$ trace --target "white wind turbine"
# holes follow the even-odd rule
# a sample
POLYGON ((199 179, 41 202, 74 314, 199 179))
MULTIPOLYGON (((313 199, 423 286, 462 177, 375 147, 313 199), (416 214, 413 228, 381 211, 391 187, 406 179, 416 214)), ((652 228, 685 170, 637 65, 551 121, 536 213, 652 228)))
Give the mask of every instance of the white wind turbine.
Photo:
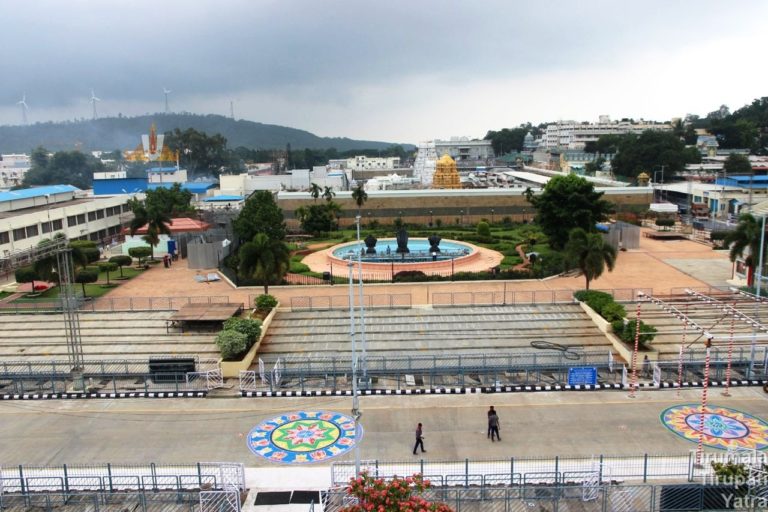
POLYGON ((165 114, 169 113, 169 108, 168 95, 173 91, 164 87, 163 86, 163 90, 165 101, 165 114))
POLYGON ((20 105, 22 114, 22 121, 23 125, 27 125, 28 123, 27 114, 28 106, 25 100, 26 100, 26 95, 24 92, 21 101, 17 102, 18 105, 20 105))
POLYGON ((95 96, 94 90, 92 88, 91 91, 91 96, 90 101, 92 105, 92 115, 94 120, 97 119, 97 113, 96 102, 102 101, 101 100, 101 99, 95 96))

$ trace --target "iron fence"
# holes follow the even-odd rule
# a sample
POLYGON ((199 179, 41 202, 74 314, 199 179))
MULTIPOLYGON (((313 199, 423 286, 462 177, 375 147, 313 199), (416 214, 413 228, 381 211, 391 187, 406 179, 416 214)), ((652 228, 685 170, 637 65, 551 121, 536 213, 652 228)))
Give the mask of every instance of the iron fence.
MULTIPOLYGON (((340 310, 349 309, 349 299, 348 295, 338 295, 334 296, 311 296, 291 297, 291 311, 317 311, 340 310)), ((410 293, 404 293, 402 294, 386 294, 364 295, 363 300, 364 308, 401 309, 399 308, 408 309, 412 307, 412 297, 410 293)), ((353 305, 358 306, 360 303, 358 294, 353 294, 353 305)), ((251 304, 255 300, 255 296, 251 296, 251 304)))
MULTIPOLYGON (((531 484, 558 484, 579 481, 587 474, 597 474, 600 481, 611 482, 632 481, 646 483, 652 480, 663 480, 684 479, 688 481, 700 480, 714 477, 710 466, 695 467, 695 453, 677 455, 659 454, 645 454, 638 456, 610 456, 537 458, 533 457, 487 460, 438 461, 418 460, 394 461, 365 461, 360 468, 379 478, 391 478, 395 476, 423 475, 438 486, 481 486, 531 484)), ((332 485, 346 485, 355 474, 355 462, 342 461, 331 463, 332 485)))
MULTIPOLYGON (((94 300, 83 300, 82 296, 78 298, 79 309, 81 313, 94 312, 141 311, 175 311, 188 304, 205 304, 228 303, 231 299, 227 296, 186 296, 182 297, 101 297, 94 300)), ((40 302, 19 302, 3 303, 0 307, 0 314, 21 314, 62 312, 62 304, 60 299, 51 299, 50 301, 40 302)))
MULTIPOLYGON (((73 376, 71 363, 67 361, 7 361, 0 363, 0 393, 7 394, 52 393, 65 393, 74 386, 76 378, 82 391, 104 393, 133 392, 167 392, 200 391, 210 389, 209 382, 205 379, 189 379, 187 372, 166 370, 152 371, 149 359, 141 360, 107 360, 87 361, 83 363, 81 375, 73 376)), ((182 358, 183 362, 192 362, 197 372, 213 372, 219 370, 219 360, 193 357, 182 358)), ((164 357, 153 357, 152 361, 173 361, 179 359, 169 356, 164 357)))
POLYGON ((22 466, 0 468, 0 509, 53 511, 65 509, 94 511, 125 510, 137 510, 145 512, 190 511, 201 511, 202 494, 234 489, 236 494, 245 490, 244 470, 242 464, 230 463, 204 463, 173 465, 158 465, 153 463, 144 465, 66 465, 50 467, 22 466))
MULTIPOLYGON (((607 351, 586 351, 564 347, 563 350, 547 352, 508 352, 504 354, 474 354, 398 356, 369 356, 359 363, 358 373, 362 389, 371 388, 401 389, 415 386, 433 388, 442 387, 548 385, 563 385, 568 383, 568 376, 571 368, 588 366, 597 369, 599 383, 616 384, 621 383, 621 371, 610 362, 607 351)), ((304 390, 326 390, 349 389, 352 370, 350 357, 262 357, 258 365, 273 374, 276 370, 281 379, 258 379, 255 371, 240 373, 240 389, 244 391, 274 391, 287 388, 304 390)))
MULTIPOLYGON (((444 503, 456 512, 528 512, 532 510, 559 512, 690 512, 702 510, 723 510, 735 508, 734 503, 740 510, 764 510, 765 504, 741 508, 743 490, 733 486, 692 484, 640 485, 616 485, 601 483, 582 482, 569 485, 561 484, 541 484, 517 485, 509 487, 489 486, 457 488, 443 487, 432 487, 419 494, 427 501, 444 503)), ((356 502, 348 496, 343 489, 336 489, 322 494, 324 512, 336 512, 356 502)))

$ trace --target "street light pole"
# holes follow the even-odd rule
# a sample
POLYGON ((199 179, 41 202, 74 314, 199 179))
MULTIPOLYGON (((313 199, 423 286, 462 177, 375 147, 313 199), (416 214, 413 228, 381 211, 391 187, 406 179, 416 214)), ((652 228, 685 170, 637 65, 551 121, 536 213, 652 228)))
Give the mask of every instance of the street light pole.
POLYGON ((359 446, 360 436, 359 420, 361 416, 359 405, 359 401, 357 385, 357 352, 356 347, 355 324, 353 288, 353 262, 351 256, 348 261, 349 285, 349 304, 350 326, 350 335, 352 354, 351 360, 352 378, 352 391, 353 395, 352 402, 352 415, 354 419, 355 425, 355 478, 359 477, 360 473, 360 450, 359 446))
POLYGON ((367 373, 366 335, 365 316, 362 263, 362 255, 363 249, 361 245, 361 236, 360 227, 361 215, 356 215, 356 224, 358 251, 358 274, 359 296, 359 303, 360 323, 361 331, 360 331, 362 350, 362 365, 363 377, 366 383, 367 373))

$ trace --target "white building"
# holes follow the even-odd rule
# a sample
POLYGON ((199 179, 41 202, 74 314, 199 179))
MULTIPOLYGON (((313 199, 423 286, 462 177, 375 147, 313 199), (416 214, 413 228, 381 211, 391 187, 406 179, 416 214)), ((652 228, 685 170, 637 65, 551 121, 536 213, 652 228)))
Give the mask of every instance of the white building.
POLYGON ((432 179, 436 168, 437 155, 434 141, 426 141, 418 144, 416 157, 414 163, 414 170, 413 175, 424 187, 430 187, 432 183, 432 179))
POLYGON ((219 180, 219 190, 213 195, 230 195, 247 197, 254 192, 259 190, 278 191, 301 191, 308 190, 313 182, 322 188, 329 187, 336 191, 347 190, 347 177, 342 170, 330 170, 323 166, 315 166, 312 170, 306 169, 297 169, 288 171, 288 174, 272 175, 254 175, 246 173, 234 175, 220 175, 219 180))
POLYGON ((355 170, 384 169, 396 169, 400 167, 400 157, 367 157, 363 155, 360 155, 346 160, 346 169, 355 170))
POLYGON ((155 183, 178 183, 182 184, 187 182, 187 171, 184 169, 180 169, 177 167, 155 167, 147 170, 148 183, 152 184, 155 183))
POLYGON ((132 215, 128 206, 129 196, 97 197, 88 196, 86 192, 69 185, 53 185, 5 192, 0 192, 0 254, 7 256, 10 252, 27 249, 36 246, 42 239, 51 238, 55 233, 62 232, 70 239, 88 239, 96 241, 105 241, 120 232, 122 221, 129 219, 132 215))
POLYGON ((437 158, 447 155, 451 156, 456 162, 459 168, 464 161, 474 163, 484 162, 495 158, 491 140, 471 140, 467 137, 451 137, 451 140, 435 140, 434 142, 437 158))
POLYGON ((600 116, 600 122, 596 123, 564 121, 548 125, 545 130, 542 139, 543 144, 546 149, 562 148, 575 149, 584 149, 586 142, 596 142, 601 135, 621 135, 631 133, 638 135, 647 130, 668 131, 672 130, 671 124, 648 122, 641 120, 637 123, 626 121, 610 122, 608 116, 600 116))
POLYGON ((31 166, 31 160, 29 155, 23 154, 4 154, 0 156, 0 189, 6 189, 19 186, 22 182, 26 173, 31 166))

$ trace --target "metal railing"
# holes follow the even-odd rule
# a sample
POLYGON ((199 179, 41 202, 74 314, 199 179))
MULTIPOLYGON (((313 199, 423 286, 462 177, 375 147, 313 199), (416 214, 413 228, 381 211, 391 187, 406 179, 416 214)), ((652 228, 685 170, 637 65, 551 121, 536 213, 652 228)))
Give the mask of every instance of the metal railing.
MULTIPOLYGON (((304 296, 291 298, 290 306, 292 311, 320 311, 349 309, 349 299, 347 295, 338 295, 336 296, 304 296)), ((404 294, 386 294, 364 295, 363 301, 363 305, 367 308, 399 309, 400 308, 408 309, 412 307, 412 297, 410 293, 404 294)), ((353 299, 354 305, 359 305, 359 301, 356 293, 353 299)))
MULTIPOLYGON (((471 354, 408 356, 368 356, 363 364, 364 376, 363 388, 379 388, 398 389, 412 387, 447 387, 549 385, 567 384, 570 369, 574 367, 595 367, 598 373, 598 383, 621 383, 621 373, 611 366, 606 351, 589 351, 566 349, 548 352, 508 352, 504 354, 471 354)), ((255 371, 241 372, 239 388, 243 391, 273 391, 289 388, 303 391, 316 389, 333 390, 350 388, 351 362, 350 357, 263 357, 259 363, 271 372, 277 370, 281 377, 279 381, 272 379, 259 379, 255 371)))
MULTIPOLYGON (((175 311, 188 304, 213 304, 230 302, 230 298, 226 296, 186 296, 182 297, 102 297, 91 300, 85 300, 78 296, 80 313, 97 312, 136 311, 175 311)), ((25 314, 61 312, 62 308, 61 299, 52 299, 44 302, 18 302, 4 303, 0 308, 0 314, 25 314)))
MULTIPOLYGON (((692 484, 640 485, 615 485, 604 483, 575 482, 571 484, 542 484, 516 485, 508 487, 486 486, 466 488, 432 487, 419 494, 426 501, 444 503, 456 512, 474 512, 480 510, 487 512, 528 512, 535 510, 598 512, 688 512, 702 510, 721 510, 732 509, 734 504, 745 503, 743 491, 732 486, 692 484)), ((349 506, 352 501, 342 488, 323 493, 324 512, 337 512, 349 506)), ((765 501, 756 500, 760 502, 738 510, 764 510, 765 501)))

